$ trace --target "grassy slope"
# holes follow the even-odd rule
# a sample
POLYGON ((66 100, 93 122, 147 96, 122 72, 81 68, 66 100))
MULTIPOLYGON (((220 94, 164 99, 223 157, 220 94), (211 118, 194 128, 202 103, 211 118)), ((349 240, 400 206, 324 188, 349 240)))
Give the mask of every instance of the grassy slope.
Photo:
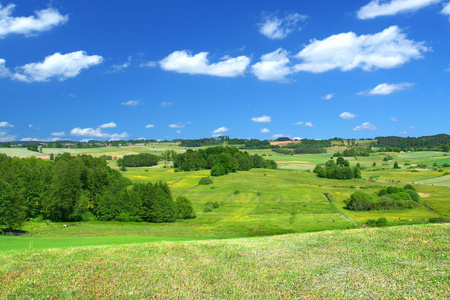
POLYGON ((361 229, 345 231, 332 231, 259 238, 181 242, 168 242, 114 246, 84 247, 21 252, 13 251, 0 253, 0 295, 5 298, 30 298, 99 299, 122 298, 129 299, 156 298, 172 299, 195 298, 213 298, 232 299, 255 298, 261 299, 318 298, 354 299, 383 298, 394 299, 405 298, 448 299, 450 295, 450 223, 437 225, 409 226, 378 229, 361 229))

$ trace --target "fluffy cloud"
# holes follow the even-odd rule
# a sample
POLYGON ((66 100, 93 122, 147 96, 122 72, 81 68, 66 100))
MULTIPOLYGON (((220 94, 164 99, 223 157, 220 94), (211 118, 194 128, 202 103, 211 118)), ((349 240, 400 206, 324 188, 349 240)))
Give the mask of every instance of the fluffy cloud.
POLYGON ((357 117, 356 115, 351 113, 352 112, 344 112, 339 115, 342 119, 349 120, 353 119, 357 117))
POLYGON ((254 122, 261 123, 266 123, 271 122, 271 117, 269 116, 264 115, 260 117, 254 117, 250 119, 254 122))
POLYGON ((307 127, 311 128, 315 126, 310 122, 305 122, 304 126, 307 127))
POLYGON ((154 125, 153 124, 149 124, 144 127, 146 128, 148 129, 149 128, 154 128, 154 125))
POLYGON ((221 127, 212 131, 213 134, 218 134, 223 133, 229 131, 229 129, 225 127, 221 127))
POLYGON ((53 136, 64 136, 67 134, 63 131, 61 132, 54 132, 50 134, 53 136))
POLYGON ((270 81, 287 82, 286 76, 293 73, 292 69, 289 65, 290 61, 288 57, 288 52, 280 48, 275 51, 261 56, 261 61, 257 63, 252 66, 252 71, 254 75, 258 77, 258 79, 266 81, 270 81))
POLYGON ((117 133, 110 134, 108 133, 104 133, 101 128, 95 128, 97 129, 89 128, 75 128, 71 130, 70 134, 74 136, 78 136, 103 139, 116 140, 125 139, 129 137, 129 133, 125 132, 119 134, 117 133))
POLYGON ((266 128, 262 128, 264 129, 261 129, 260 133, 270 133, 270 130, 266 128))
POLYGON ((422 54, 430 49, 425 47, 422 42, 417 42, 407 39, 405 34, 396 26, 392 26, 378 33, 358 36, 353 32, 343 33, 331 36, 323 40, 313 40, 294 57, 304 60, 293 68, 297 71, 304 71, 318 73, 329 71, 335 69, 339 69, 342 71, 348 71, 358 68, 369 71, 379 68, 386 68, 386 69, 398 67, 411 60, 422 58, 422 54))
POLYGON ((287 15, 286 17, 280 19, 276 16, 272 15, 263 17, 263 21, 258 24, 259 28, 259 32, 264 35, 271 39, 282 39, 286 37, 290 33, 297 28, 303 29, 297 25, 305 21, 308 17, 304 15, 301 15, 297 13, 287 15))
POLYGON ((328 94, 321 98, 324 100, 330 100, 335 96, 331 93, 329 94, 328 94))
POLYGON ((143 104, 140 99, 136 100, 131 100, 120 103, 123 105, 130 106, 137 106, 143 104))
POLYGON ((243 56, 232 58, 227 56, 223 57, 221 62, 215 63, 210 63, 207 57, 209 53, 207 52, 203 52, 193 55, 189 52, 185 50, 180 51, 176 51, 160 61, 160 65, 163 70, 169 71, 173 71, 178 73, 199 74, 223 77, 236 77, 244 74, 245 71, 250 62, 250 58, 243 56))
POLYGON ((408 89, 414 85, 413 83, 403 82, 405 83, 393 84, 383 83, 378 85, 374 88, 368 91, 362 91, 356 94, 359 95, 366 95, 370 96, 377 95, 387 95, 404 90, 408 89))
POLYGON ((56 53, 50 56, 47 56, 43 62, 37 63, 31 63, 17 68, 17 73, 13 75, 13 78, 21 81, 30 82, 39 81, 37 82, 47 81, 54 77, 61 81, 65 80, 65 79, 77 76, 83 69, 87 69, 102 62, 103 58, 97 55, 88 56, 85 51, 78 51, 66 54, 56 53))
POLYGON ((364 6, 358 11, 357 15, 359 19, 372 19, 381 16, 391 16, 403 13, 413 12, 425 7, 435 4, 440 2, 442 0, 393 0, 389 2, 385 1, 376 0, 372 0, 371 2, 364 6))
POLYGON ((10 73, 9 69, 7 69, 5 65, 6 63, 7 62, 3 59, 0 59, 0 78, 3 78, 10 77, 11 73, 10 73))
POLYGON ((378 130, 377 126, 374 125, 368 122, 365 122, 360 125, 352 129, 355 131, 368 130, 378 130))
POLYGON ((104 129, 107 128, 116 128, 117 126, 117 124, 113 122, 109 122, 111 123, 106 123, 99 126, 98 128, 104 129))
POLYGON ((15 126, 5 121, 1 121, 3 122, 0 122, 0 128, 11 128, 15 126))
POLYGON ((61 15, 56 9, 50 8, 38 11, 35 12, 36 16, 22 17, 13 17, 12 13, 15 7, 15 4, 10 4, 4 7, 0 3, 0 39, 5 37, 6 35, 14 33, 17 34, 23 34, 28 36, 44 31, 49 30, 54 27, 66 23, 68 20, 68 16, 61 15))

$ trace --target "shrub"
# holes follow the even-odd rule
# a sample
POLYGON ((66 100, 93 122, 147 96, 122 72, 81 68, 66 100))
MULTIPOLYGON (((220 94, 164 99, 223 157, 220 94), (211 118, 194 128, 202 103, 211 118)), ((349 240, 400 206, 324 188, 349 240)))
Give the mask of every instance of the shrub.
POLYGON ((410 184, 406 184, 404 187, 405 190, 411 190, 415 191, 415 188, 410 184))
POLYGON ((205 204, 204 211, 205 213, 210 212, 212 212, 214 209, 211 205, 205 204))
POLYGON ((417 192, 413 190, 407 189, 406 192, 410 195, 411 199, 418 202, 419 200, 420 202, 420 197, 417 192))
POLYGON ((354 211, 368 211, 372 209, 372 204, 370 195, 360 191, 356 191, 358 192, 353 193, 350 198, 346 203, 347 209, 354 211))
POLYGON ((213 182, 212 178, 208 177, 204 177, 202 178, 201 178, 198 184, 199 185, 208 185, 213 183, 213 182))
POLYGON ((444 217, 437 217, 435 218, 430 218, 429 221, 431 223, 443 223, 449 220, 444 217))
POLYGON ((181 219, 192 219, 196 217, 195 213, 193 209, 192 202, 187 198, 183 196, 180 196, 176 198, 175 202, 178 214, 178 218, 181 219))
POLYGON ((221 164, 218 164, 213 167, 210 172, 211 176, 218 176, 225 175, 226 173, 225 167, 221 164))
POLYGON ((235 190, 234 193, 236 195, 240 193, 240 191, 239 190, 235 190))

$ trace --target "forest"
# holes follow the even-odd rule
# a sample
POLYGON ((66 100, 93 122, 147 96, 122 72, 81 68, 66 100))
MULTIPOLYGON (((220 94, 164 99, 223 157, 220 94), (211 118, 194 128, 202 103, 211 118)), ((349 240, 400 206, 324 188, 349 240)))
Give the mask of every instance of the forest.
POLYGON ((12 158, 0 153, 0 226, 5 226, 9 228, 17 228, 28 218, 38 218, 56 221, 78 221, 96 218, 100 220, 163 222, 173 222, 181 216, 193 215, 180 210, 188 207, 185 200, 174 201, 169 186, 164 182, 141 184, 136 184, 128 191, 127 186, 131 185, 131 181, 121 175, 119 171, 112 170, 103 159, 97 158, 87 155, 72 156, 66 153, 55 156, 54 161, 41 160, 34 157, 26 158, 12 158))

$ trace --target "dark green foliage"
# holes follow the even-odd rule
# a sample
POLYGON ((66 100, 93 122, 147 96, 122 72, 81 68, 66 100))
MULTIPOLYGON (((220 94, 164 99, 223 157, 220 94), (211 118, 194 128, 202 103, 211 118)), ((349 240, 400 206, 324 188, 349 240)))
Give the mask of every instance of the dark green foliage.
POLYGON ((404 209, 416 207, 420 204, 416 203, 421 199, 415 191, 409 189, 390 187, 380 189, 378 192, 371 195, 363 193, 359 191, 352 194, 350 198, 346 201, 347 209, 357 211, 379 210, 400 209, 404 209))
POLYGON ((177 218, 180 219, 192 219, 196 217, 192 204, 190 200, 183 196, 180 196, 176 198, 175 202, 178 214, 177 218))
POLYGON ((146 153, 140 153, 142 154, 132 155, 124 155, 122 159, 117 160, 117 166, 134 167, 145 167, 157 165, 158 161, 159 161, 159 157, 155 155, 146 153))
POLYGON ((0 179, 0 226, 5 226, 10 229, 19 228, 25 219, 26 213, 26 206, 25 206, 22 198, 18 197, 17 193, 11 185, 4 181, 0 179))
POLYGON ((450 144, 450 136, 446 134, 439 134, 434 136, 412 137, 405 137, 407 138, 393 136, 385 137, 376 137, 377 142, 377 146, 386 148, 382 151, 388 151, 393 147, 398 148, 401 150, 408 150, 412 149, 416 151, 421 150, 431 150, 435 149, 440 150, 448 149, 444 146, 450 144))
POLYGON ((410 184, 406 184, 404 187, 405 190, 409 190, 416 191, 416 189, 410 184))
POLYGON ((346 205, 347 209, 354 211, 368 211, 372 209, 372 204, 370 195, 360 191, 356 191, 358 192, 353 193, 349 199, 347 200, 346 205))
POLYGON ((38 147, 38 145, 36 144, 28 144, 27 146, 27 150, 33 151, 35 152, 39 152, 38 147))
POLYGON ((242 152, 235 148, 227 147, 209 147, 211 148, 201 149, 195 151, 188 149, 185 153, 177 155, 174 160, 174 167, 179 171, 192 171, 206 169, 211 169, 211 176, 219 176, 238 171, 246 171, 252 168, 271 168, 275 169, 277 165, 274 161, 266 160, 258 155, 250 155, 246 152, 242 152))
POLYGON ((215 202, 209 202, 205 203, 204 210, 204 212, 210 212, 220 207, 219 203, 217 201, 215 202))
POLYGON ((166 222, 174 222, 178 215, 169 187, 164 183, 160 182, 153 185, 137 185, 128 191, 126 187, 132 183, 128 178, 122 177, 120 173, 108 167, 104 160, 85 155, 73 156, 66 153, 56 156, 54 162, 37 159, 33 157, 25 159, 10 158, 5 155, 0 155, 0 217, 1 225, 17 227, 26 218, 35 218, 39 216, 54 221, 78 221, 96 218, 103 220, 166 222))
POLYGON ((312 154, 327 153, 327 150, 324 148, 303 147, 297 147, 293 150, 293 154, 312 154))
POLYGON ((386 218, 382 217, 377 220, 371 219, 368 220, 366 224, 371 227, 384 227, 388 226, 388 220, 386 218))
POLYGON ((341 156, 346 157, 365 156, 369 156, 370 154, 370 150, 368 149, 360 149, 348 148, 342 152, 342 154, 338 151, 337 153, 333 154, 334 157, 338 157, 341 156))
POLYGON ((239 190, 235 190, 234 193, 236 195, 240 193, 240 191, 239 190))
POLYGON ((400 168, 397 161, 395 161, 393 167, 395 169, 400 169, 400 168))
POLYGON ((450 221, 448 218, 442 217, 438 217, 434 218, 430 218, 429 221, 431 223, 445 223, 450 221))
POLYGON ((279 148, 276 148, 272 149, 272 151, 277 153, 286 155, 290 155, 294 152, 292 150, 288 149, 279 148))
POLYGON ((339 179, 341 180, 357 178, 361 178, 361 171, 359 167, 350 168, 348 161, 341 156, 339 156, 336 163, 335 163, 333 159, 330 160, 325 163, 325 168, 321 167, 321 166, 317 164, 313 172, 317 174, 319 178, 320 177, 324 177, 332 179, 339 179))
POLYGON ((205 177, 201 178, 198 184, 201 185, 208 185, 213 183, 213 180, 209 177, 205 177))
POLYGON ((383 161, 388 161, 393 159, 394 158, 390 155, 386 156, 383 158, 383 161))

